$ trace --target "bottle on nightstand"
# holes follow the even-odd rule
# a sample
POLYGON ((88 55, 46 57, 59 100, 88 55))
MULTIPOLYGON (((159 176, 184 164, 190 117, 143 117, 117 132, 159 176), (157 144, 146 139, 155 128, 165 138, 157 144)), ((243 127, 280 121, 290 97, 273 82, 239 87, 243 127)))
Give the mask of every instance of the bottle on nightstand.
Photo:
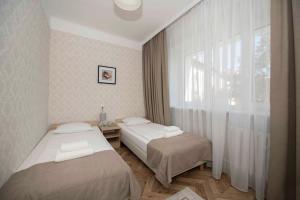
POLYGON ((107 115, 104 111, 104 105, 101 105, 101 110, 99 118, 100 120, 100 126, 105 126, 106 125, 107 115))

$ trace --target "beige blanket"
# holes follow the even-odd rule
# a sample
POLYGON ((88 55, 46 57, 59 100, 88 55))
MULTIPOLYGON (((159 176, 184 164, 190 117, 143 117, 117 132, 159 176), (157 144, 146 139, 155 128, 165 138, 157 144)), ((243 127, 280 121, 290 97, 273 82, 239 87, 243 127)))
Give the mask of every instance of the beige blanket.
POLYGON ((40 164, 16 173, 12 176, 0 190, 0 200, 8 200, 12 199, 17 200, 85 200, 122 200, 130 198, 132 200, 138 200, 140 197, 140 187, 134 175, 129 167, 116 152, 110 150, 106 151, 102 151, 89 156, 57 163, 52 162, 40 164))
POLYGON ((152 140, 147 146, 147 162, 149 166, 155 170, 155 176, 165 187, 169 187, 173 176, 186 171, 192 168, 196 165, 198 161, 210 161, 212 156, 211 143, 207 139, 187 133, 176 136, 168 138, 163 138, 152 140))

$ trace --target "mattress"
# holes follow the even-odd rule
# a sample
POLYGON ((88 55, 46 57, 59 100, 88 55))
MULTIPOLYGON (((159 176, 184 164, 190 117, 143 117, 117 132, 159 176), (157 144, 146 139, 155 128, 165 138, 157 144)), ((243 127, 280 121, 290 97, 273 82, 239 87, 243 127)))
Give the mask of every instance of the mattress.
POLYGON ((21 165, 16 171, 20 171, 28 168, 34 165, 42 163, 50 162, 55 160, 56 155, 57 151, 62 143, 67 143, 83 141, 84 140, 88 142, 90 146, 94 151, 95 153, 98 152, 108 150, 114 150, 112 146, 110 145, 101 132, 98 127, 93 127, 94 130, 75 133, 58 134, 51 131, 47 133, 33 150, 25 161, 21 165))
POLYGON ((154 123, 150 123, 139 125, 128 126, 123 123, 118 123, 118 124, 121 128, 122 133, 121 135, 121 139, 125 140, 130 141, 135 144, 135 146, 139 147, 142 151, 146 153, 147 151, 147 144, 152 140, 164 137, 166 132, 165 129, 166 126, 159 124, 154 123))

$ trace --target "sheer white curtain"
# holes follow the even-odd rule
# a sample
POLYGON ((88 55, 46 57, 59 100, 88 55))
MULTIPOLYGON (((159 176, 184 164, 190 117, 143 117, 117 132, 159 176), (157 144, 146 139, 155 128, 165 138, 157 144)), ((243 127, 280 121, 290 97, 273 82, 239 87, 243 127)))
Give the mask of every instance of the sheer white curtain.
POLYGON ((170 95, 170 102, 172 114, 172 123, 180 127, 185 131, 207 137, 213 142, 213 176, 219 179, 223 170, 230 175, 232 185, 242 191, 247 191, 250 186, 256 190, 257 199, 263 199, 266 179, 267 141, 269 130, 269 92, 270 70, 270 33, 269 16, 270 4, 269 0, 204 0, 167 28, 168 56, 170 95))

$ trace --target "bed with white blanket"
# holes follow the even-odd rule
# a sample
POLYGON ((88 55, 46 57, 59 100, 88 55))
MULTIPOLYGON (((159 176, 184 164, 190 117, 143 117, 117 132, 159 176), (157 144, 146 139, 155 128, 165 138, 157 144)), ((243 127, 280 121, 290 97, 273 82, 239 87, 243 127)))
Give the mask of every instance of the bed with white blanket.
POLYGON ((33 150, 29 156, 4 185, 0 191, 0 199, 7 200, 5 199, 24 200, 28 199, 51 200, 80 200, 84 199, 95 200, 109 200, 114 199, 118 200, 129 199, 138 200, 140 196, 140 187, 130 168, 114 150, 97 127, 92 127, 88 130, 62 134, 55 133, 54 129, 47 133, 33 150))
POLYGON ((185 133, 177 127, 172 126, 170 127, 150 122, 150 121, 140 118, 127 118, 123 120, 118 120, 118 124, 121 128, 121 141, 145 163, 149 167, 150 167, 155 174, 155 176, 165 187, 169 187, 172 181, 172 177, 180 174, 195 167, 203 164, 207 161, 211 161, 211 143, 206 139, 189 133, 185 133))

